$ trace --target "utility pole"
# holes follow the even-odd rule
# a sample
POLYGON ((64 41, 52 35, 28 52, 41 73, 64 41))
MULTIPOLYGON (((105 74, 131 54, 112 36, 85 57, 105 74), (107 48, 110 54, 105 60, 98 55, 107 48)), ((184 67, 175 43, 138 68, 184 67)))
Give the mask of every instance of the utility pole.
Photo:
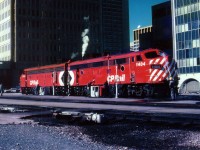
POLYGON ((118 82, 117 84, 118 80, 117 69, 117 64, 116 66, 116 70, 115 83, 116 90, 115 91, 115 98, 118 98, 118 82))

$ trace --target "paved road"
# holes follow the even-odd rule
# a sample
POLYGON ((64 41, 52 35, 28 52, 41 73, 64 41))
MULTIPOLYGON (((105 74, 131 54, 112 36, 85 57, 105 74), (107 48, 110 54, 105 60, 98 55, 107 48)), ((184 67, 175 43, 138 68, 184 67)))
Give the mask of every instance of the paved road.
POLYGON ((175 101, 154 99, 131 98, 90 98, 86 97, 60 96, 38 96, 30 95, 26 96, 26 95, 17 94, 5 93, 3 97, 0 97, 0 104, 17 105, 31 106, 48 107, 72 108, 77 108, 77 109, 81 108, 88 109, 96 109, 111 110, 109 109, 124 111, 148 113, 154 113, 152 112, 159 113, 157 112, 164 113, 171 113, 196 114, 200 114, 200 109, 195 109, 199 107, 199 104, 200 100, 197 99, 195 100, 180 99, 175 101))
POLYGON ((110 109, 115 110, 126 111, 135 112, 140 113, 138 112, 147 113, 174 113, 193 114, 200 114, 200 109, 192 108, 173 108, 169 107, 149 106, 142 105, 144 106, 130 105, 124 105, 106 104, 92 104, 88 102, 89 103, 71 103, 73 102, 68 103, 67 101, 63 102, 52 102, 40 101, 28 100, 30 99, 24 100, 18 100, 2 98, 0 100, 0 104, 15 105, 31 106, 48 107, 70 108, 74 108, 81 109, 81 108, 88 109, 93 109, 112 110, 110 109))
POLYGON ((48 107, 52 108, 73 109, 78 110, 82 109, 90 111, 98 110, 105 111, 114 111, 120 113, 125 113, 141 115, 150 115, 154 117, 156 116, 163 117, 169 117, 186 119, 190 119, 190 120, 195 118, 198 123, 200 116, 199 101, 200 103, 199 97, 195 97, 195 99, 187 99, 187 97, 182 97, 181 99, 174 101, 166 100, 168 99, 163 100, 155 99, 127 98, 129 99, 121 98, 92 98, 84 97, 50 96, 41 96, 14 94, 10 94, 6 93, 3 97, 0 97, 0 105, 14 105, 27 106, 48 107))

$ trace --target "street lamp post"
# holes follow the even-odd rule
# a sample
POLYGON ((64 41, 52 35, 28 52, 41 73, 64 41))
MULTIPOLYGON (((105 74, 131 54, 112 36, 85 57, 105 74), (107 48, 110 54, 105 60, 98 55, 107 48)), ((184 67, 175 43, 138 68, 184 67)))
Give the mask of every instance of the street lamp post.
POLYGON ((67 69, 66 67, 67 75, 67 89, 68 93, 67 96, 70 96, 70 77, 68 69, 69 63, 70 65, 71 60, 70 59, 67 63, 67 69))
POLYGON ((115 90, 116 88, 115 93, 115 98, 118 98, 118 82, 117 84, 118 80, 117 69, 117 64, 116 66, 116 70, 115 83, 115 90))
POLYGON ((109 60, 110 56, 108 55, 107 54, 108 64, 107 72, 107 76, 108 86, 110 81, 109 78, 110 67, 109 60))

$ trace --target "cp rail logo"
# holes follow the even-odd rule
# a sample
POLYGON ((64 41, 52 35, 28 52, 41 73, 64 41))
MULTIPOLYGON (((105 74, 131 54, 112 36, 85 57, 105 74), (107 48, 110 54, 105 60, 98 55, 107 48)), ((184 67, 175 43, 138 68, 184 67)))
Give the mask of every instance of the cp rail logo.
POLYGON ((116 81, 125 81, 125 74, 120 75, 122 76, 116 75, 110 75, 107 77, 107 81, 111 82, 116 81))
POLYGON ((30 80, 30 85, 36 85, 34 86, 38 85, 38 80, 30 80))

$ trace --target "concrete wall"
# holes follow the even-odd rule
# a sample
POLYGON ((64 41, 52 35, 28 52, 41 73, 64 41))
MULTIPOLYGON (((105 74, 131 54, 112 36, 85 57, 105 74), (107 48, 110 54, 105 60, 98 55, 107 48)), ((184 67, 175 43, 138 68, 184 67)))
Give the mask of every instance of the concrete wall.
POLYGON ((183 94, 196 93, 200 94, 200 73, 197 73, 193 74, 180 74, 179 77, 180 77, 179 84, 179 92, 183 94))

